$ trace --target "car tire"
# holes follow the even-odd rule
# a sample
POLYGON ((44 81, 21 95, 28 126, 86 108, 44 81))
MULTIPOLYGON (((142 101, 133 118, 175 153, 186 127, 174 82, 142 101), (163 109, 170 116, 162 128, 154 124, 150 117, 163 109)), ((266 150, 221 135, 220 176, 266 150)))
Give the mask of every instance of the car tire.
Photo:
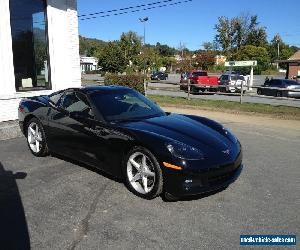
POLYGON ((136 195, 140 197, 148 200, 153 199, 161 194, 163 190, 163 177, 161 168, 155 156, 146 148, 137 146, 130 150, 130 151, 125 157, 123 164, 123 170, 125 177, 125 183, 129 190, 136 195))
POLYGON ((190 93, 195 94, 198 92, 195 86, 193 85, 191 85, 190 88, 190 93))
POLYGON ((262 95, 262 90, 261 89, 257 89, 257 95, 262 95))
POLYGON ((282 91, 277 91, 276 93, 276 97, 282 97, 283 95, 282 91))
POLYGON ((26 129, 25 133, 27 140, 28 147, 32 154, 38 157, 42 157, 47 156, 49 152, 48 148, 45 134, 44 129, 40 121, 36 118, 32 118, 26 125, 26 129))

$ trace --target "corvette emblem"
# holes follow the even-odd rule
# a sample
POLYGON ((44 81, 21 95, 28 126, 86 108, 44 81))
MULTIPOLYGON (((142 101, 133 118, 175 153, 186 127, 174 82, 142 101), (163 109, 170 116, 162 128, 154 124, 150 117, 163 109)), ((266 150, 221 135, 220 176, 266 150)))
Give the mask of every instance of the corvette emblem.
POLYGON ((230 150, 228 149, 221 152, 224 152, 222 153, 229 155, 230 154, 230 150))

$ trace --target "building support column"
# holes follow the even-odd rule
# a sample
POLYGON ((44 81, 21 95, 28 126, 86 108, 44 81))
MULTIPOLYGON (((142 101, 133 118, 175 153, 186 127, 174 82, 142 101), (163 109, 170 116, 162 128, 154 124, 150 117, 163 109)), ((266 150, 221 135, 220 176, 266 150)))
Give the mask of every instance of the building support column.
POLYGON ((10 17, 9 0, 0 0, 0 36, 1 40, 0 51, 0 100, 2 96, 10 96, 14 95, 16 91, 15 88, 15 80, 14 71, 13 58, 12 43, 11 30, 10 17))
POLYGON ((81 73, 80 68, 79 45, 78 22, 76 0, 47 0, 48 35, 49 45, 49 51, 51 75, 52 90, 57 90, 81 86, 81 73))
POLYGON ((250 83, 249 90, 252 91, 254 77, 253 66, 251 66, 250 77, 250 83))

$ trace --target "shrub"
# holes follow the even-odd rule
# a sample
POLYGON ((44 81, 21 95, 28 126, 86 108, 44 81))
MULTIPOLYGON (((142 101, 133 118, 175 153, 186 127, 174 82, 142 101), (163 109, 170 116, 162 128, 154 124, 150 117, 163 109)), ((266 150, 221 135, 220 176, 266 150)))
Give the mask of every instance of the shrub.
POLYGON ((94 70, 92 71, 86 71, 85 74, 100 74, 101 76, 105 76, 103 75, 106 73, 101 70, 94 70))
POLYGON ((144 81, 145 77, 142 75, 122 75, 110 74, 105 76, 104 83, 106 85, 115 85, 126 86, 134 89, 144 94, 145 94, 144 87, 144 81))

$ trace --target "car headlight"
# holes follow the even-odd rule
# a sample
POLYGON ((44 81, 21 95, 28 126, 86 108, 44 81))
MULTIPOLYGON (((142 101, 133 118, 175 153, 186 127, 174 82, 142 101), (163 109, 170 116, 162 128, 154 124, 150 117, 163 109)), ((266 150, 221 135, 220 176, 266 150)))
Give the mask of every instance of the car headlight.
POLYGON ((204 159, 204 155, 202 151, 194 147, 187 145, 183 143, 177 142, 169 142, 171 143, 167 143, 166 146, 168 150, 173 156, 181 159, 194 160, 199 160, 204 159))
POLYGON ((290 90, 292 89, 296 89, 296 86, 292 85, 285 87, 290 90))

